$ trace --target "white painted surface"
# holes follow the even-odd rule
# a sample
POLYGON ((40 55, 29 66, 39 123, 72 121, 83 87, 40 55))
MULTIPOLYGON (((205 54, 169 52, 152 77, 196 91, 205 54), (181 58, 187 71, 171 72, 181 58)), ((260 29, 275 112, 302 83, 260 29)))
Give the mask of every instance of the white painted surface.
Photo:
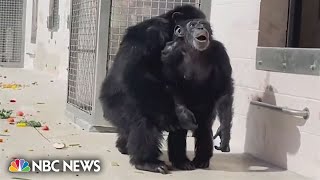
POLYGON ((236 86, 235 97, 235 110, 234 125, 232 139, 232 147, 240 147, 245 151, 257 157, 284 168, 311 178, 320 179, 320 88, 320 77, 259 71, 255 70, 255 63, 256 49, 258 42, 259 22, 260 0, 214 0, 213 3, 211 19, 215 37, 224 43, 231 58, 236 86), (307 121, 270 110, 253 106, 249 104, 252 99, 257 96, 262 97, 265 102, 301 110, 305 107, 310 108, 311 116, 307 121))
POLYGON ((27 11, 26 44, 26 53, 33 54, 35 55, 35 58, 30 58, 30 56, 26 54, 26 58, 25 64, 26 68, 30 69, 34 69, 44 71, 53 74, 58 78, 67 79, 68 56, 69 36, 70 32, 67 26, 68 15, 70 14, 70 0, 60 0, 59 7, 59 13, 60 17, 59 28, 57 32, 54 32, 52 38, 50 32, 47 27, 47 18, 49 14, 49 0, 39 0, 38 23, 37 40, 36 44, 30 44, 31 36, 32 0, 27 0, 27 11))

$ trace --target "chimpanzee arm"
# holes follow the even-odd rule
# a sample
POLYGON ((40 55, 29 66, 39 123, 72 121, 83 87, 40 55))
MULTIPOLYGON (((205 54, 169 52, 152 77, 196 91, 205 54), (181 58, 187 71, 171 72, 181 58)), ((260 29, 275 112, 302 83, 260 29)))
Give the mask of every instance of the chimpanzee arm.
POLYGON ((179 85, 177 83, 179 77, 177 75, 177 67, 179 63, 179 62, 183 60, 182 48, 179 44, 179 42, 173 41, 172 42, 168 42, 166 46, 162 52, 163 72, 164 77, 166 81, 167 86, 166 88, 168 92, 172 95, 174 101, 175 109, 176 114, 179 121, 179 123, 182 129, 191 130, 197 129, 197 125, 196 120, 194 115, 186 106, 182 96, 181 89, 179 89, 179 85))
POLYGON ((224 47, 221 43, 216 41, 214 49, 211 51, 214 52, 213 57, 217 60, 219 68, 218 77, 219 77, 218 81, 219 83, 214 82, 216 87, 218 84, 218 93, 220 97, 217 105, 217 109, 218 115, 220 122, 220 126, 215 134, 214 139, 219 136, 221 140, 220 146, 215 146, 216 150, 220 150, 223 152, 230 152, 230 138, 232 125, 233 113, 233 95, 234 91, 232 75, 232 69, 229 58, 226 51, 224 47))

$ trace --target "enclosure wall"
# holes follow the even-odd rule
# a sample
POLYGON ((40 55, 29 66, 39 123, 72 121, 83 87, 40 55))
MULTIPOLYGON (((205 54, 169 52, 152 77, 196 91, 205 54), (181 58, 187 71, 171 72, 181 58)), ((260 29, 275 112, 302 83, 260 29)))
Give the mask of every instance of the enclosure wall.
POLYGON ((260 6, 261 0, 220 0, 218 1, 213 1, 211 21, 213 23, 214 35, 217 39, 222 41, 225 45, 231 58, 236 87, 235 96, 235 111, 234 126, 232 138, 232 146, 235 148, 240 146, 244 151, 264 160, 308 177, 320 178, 319 164, 320 160, 320 76, 311 76, 279 73, 260 71, 256 70, 255 64, 256 50, 258 42, 260 6), (296 109, 301 110, 307 106, 310 110, 310 117, 307 121, 278 112, 250 105, 250 101, 258 96, 268 103, 281 106, 285 106, 296 109))

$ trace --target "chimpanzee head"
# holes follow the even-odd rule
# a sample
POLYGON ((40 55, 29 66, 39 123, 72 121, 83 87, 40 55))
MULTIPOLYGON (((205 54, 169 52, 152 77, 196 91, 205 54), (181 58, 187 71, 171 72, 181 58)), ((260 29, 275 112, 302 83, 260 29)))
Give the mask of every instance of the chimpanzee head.
POLYGON ((188 20, 180 23, 176 25, 174 32, 175 38, 183 38, 186 44, 193 47, 195 49, 199 51, 204 51, 209 47, 210 43, 212 40, 212 30, 209 22, 204 19, 191 19, 193 20, 188 20))

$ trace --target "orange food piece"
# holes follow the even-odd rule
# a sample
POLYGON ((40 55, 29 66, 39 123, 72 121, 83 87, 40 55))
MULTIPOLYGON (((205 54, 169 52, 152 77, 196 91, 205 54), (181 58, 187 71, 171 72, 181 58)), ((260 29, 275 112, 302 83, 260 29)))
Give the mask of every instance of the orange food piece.
POLYGON ((3 139, 0 139, 0 143, 3 143, 3 139))
POLYGON ((14 118, 9 118, 6 120, 10 123, 14 123, 15 122, 14 118))
POLYGON ((19 111, 15 114, 18 116, 23 116, 25 114, 21 111, 19 111))

